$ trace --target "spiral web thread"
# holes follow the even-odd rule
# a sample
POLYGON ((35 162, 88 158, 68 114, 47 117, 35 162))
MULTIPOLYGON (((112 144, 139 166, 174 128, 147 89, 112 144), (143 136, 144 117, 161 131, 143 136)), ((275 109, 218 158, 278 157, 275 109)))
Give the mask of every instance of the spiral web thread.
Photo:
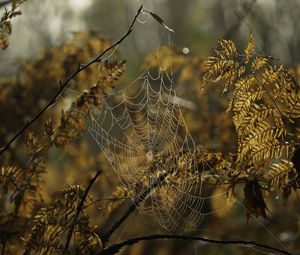
POLYGON ((147 198, 137 204, 141 214, 154 216, 162 227, 169 230, 191 230, 197 227, 205 215, 210 213, 204 212, 203 208, 209 197, 203 196, 202 191, 203 184, 199 175, 205 170, 200 167, 207 166, 187 129, 174 88, 172 79, 166 70, 160 70, 158 76, 154 77, 147 71, 134 82, 130 84, 124 89, 111 93, 107 98, 102 100, 102 104, 97 110, 97 117, 93 122, 89 131, 107 158, 123 185, 128 191, 133 200, 148 188, 153 187, 147 198))

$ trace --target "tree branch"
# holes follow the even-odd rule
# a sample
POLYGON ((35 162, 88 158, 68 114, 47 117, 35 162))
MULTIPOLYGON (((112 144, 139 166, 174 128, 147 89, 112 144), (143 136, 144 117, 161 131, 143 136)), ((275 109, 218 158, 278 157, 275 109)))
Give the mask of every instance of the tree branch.
MULTIPOLYGON (((150 186, 138 195, 131 203, 129 207, 125 212, 106 232, 101 230, 97 233, 100 237, 103 244, 105 247, 105 243, 108 242, 111 236, 135 210, 140 204, 142 202, 143 202, 154 189, 163 182, 168 175, 173 173, 173 172, 177 170, 173 168, 171 170, 163 175, 160 176, 155 180, 153 182, 150 186)), ((245 179, 235 182, 238 183, 246 183, 246 179, 245 179)), ((230 185, 230 183, 227 184, 230 185)))
POLYGON ((260 248, 264 249, 270 252, 274 252, 280 254, 291 255, 291 253, 287 251, 283 250, 253 241, 235 240, 219 240, 204 238, 205 237, 190 236, 171 234, 153 234, 155 235, 142 236, 126 240, 126 241, 114 244, 105 248, 101 251, 95 254, 98 255, 112 255, 117 253, 126 246, 130 246, 142 241, 153 240, 161 240, 159 239, 168 240, 174 239, 179 240, 192 241, 190 240, 199 241, 215 244, 225 245, 244 246, 260 248))
MULTIPOLYGON (((119 228, 120 226, 131 214, 139 205, 142 201, 144 201, 147 197, 166 177, 169 173, 164 173, 166 174, 162 175, 155 180, 145 191, 140 194, 134 199, 126 212, 121 216, 119 220, 117 220, 109 230, 103 234, 100 234, 103 244, 108 241, 111 236, 115 231, 115 230, 119 228)), ((173 169, 172 171, 169 172, 173 172, 173 169)))
POLYGON ((103 171, 98 171, 92 179, 90 179, 89 184, 85 190, 85 191, 76 209, 75 215, 72 223, 67 235, 66 241, 64 249, 64 252, 67 253, 74 229, 77 222, 78 217, 82 210, 87 196, 91 188, 95 182, 97 178, 102 172, 103 171))
POLYGON ((58 90, 45 107, 40 110, 33 118, 22 127, 0 151, 0 158, 3 154, 20 135, 37 120, 52 106, 58 101, 59 97, 64 91, 67 87, 71 80, 75 78, 78 74, 89 67, 95 63, 98 63, 102 61, 101 57, 121 43, 127 37, 128 37, 133 30, 133 27, 136 21, 138 16, 141 14, 143 5, 141 5, 136 14, 127 32, 116 42, 112 45, 106 49, 99 55, 91 61, 88 63, 83 65, 79 64, 77 70, 68 78, 62 84, 60 81, 60 85, 58 90))

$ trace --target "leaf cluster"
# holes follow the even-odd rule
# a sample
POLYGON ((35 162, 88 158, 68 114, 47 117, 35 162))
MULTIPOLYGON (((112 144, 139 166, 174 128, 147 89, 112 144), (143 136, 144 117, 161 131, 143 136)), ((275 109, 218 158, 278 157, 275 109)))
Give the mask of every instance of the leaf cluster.
MULTIPOLYGON (((83 188, 79 186, 72 186, 59 193, 58 197, 52 202, 46 182, 49 167, 53 167, 49 162, 49 156, 56 150, 65 150, 74 160, 74 166, 84 165, 82 169, 91 167, 96 168, 99 163, 89 155, 84 158, 82 154, 85 149, 84 144, 79 139, 85 132, 87 120, 92 118, 93 108, 98 107, 108 91, 112 89, 125 70, 125 61, 106 61, 90 68, 86 73, 81 72, 72 83, 72 89, 77 89, 83 91, 74 97, 66 93, 61 95, 62 101, 59 105, 63 108, 60 112, 53 108, 44 117, 41 121, 42 129, 36 124, 34 131, 27 134, 25 140, 25 147, 21 144, 7 153, 1 163, 0 184, 2 201, 1 205, 1 216, 0 229, 5 235, 1 242, 2 250, 9 254, 15 245, 11 240, 15 240, 19 243, 26 243, 25 249, 27 254, 41 254, 64 253, 64 243, 70 228, 75 228, 71 236, 76 238, 76 245, 72 243, 72 249, 81 254, 90 254, 92 250, 99 250, 100 241, 93 228, 90 228, 89 218, 84 210, 80 212, 74 226, 73 222, 75 209, 82 197, 83 188), (72 151, 71 143, 76 144, 77 149, 72 151), (25 151, 27 156, 20 157, 25 151), (89 159, 90 164, 86 164, 89 159)), ((53 49, 40 53, 36 61, 25 61, 21 66, 17 80, 1 79, 4 88, 0 93, 1 113, 7 122, 1 129, 1 143, 5 143, 5 137, 16 128, 15 118, 19 117, 20 121, 18 125, 25 123, 34 114, 35 110, 31 108, 30 104, 42 105, 55 90, 60 81, 77 67, 77 63, 82 62, 110 45, 109 39, 100 39, 93 33, 86 34, 76 33, 72 42, 63 44, 53 49), (9 116, 11 111, 17 112, 17 116, 9 116), (41 90, 41 84, 45 87, 41 90)), ((82 177, 77 174, 74 182, 79 182, 82 177)), ((62 180, 63 185, 68 185, 68 180, 62 180)), ((81 176, 85 177, 87 172, 83 172, 81 176)), ((62 166, 60 173, 64 171, 62 166)))
POLYGON ((276 66, 272 57, 256 53, 256 42, 250 33, 247 45, 243 53, 238 53, 236 45, 230 40, 220 39, 212 57, 207 58, 203 78, 206 86, 216 83, 223 86, 223 93, 227 94, 230 99, 227 110, 232 116, 238 143, 236 159, 233 163, 238 173, 237 179, 246 179, 245 196, 245 205, 251 213, 255 210, 257 215, 265 216, 264 209, 257 213, 257 209, 266 207, 258 190, 256 197, 249 191, 253 181, 258 182, 256 188, 263 185, 270 190, 280 190, 286 199, 291 193, 291 189, 298 190, 300 177, 299 168, 294 156, 297 151, 297 146, 299 134, 297 130, 297 121, 299 117, 299 93, 300 85, 292 73, 282 65, 276 66), (261 201, 259 207, 255 201, 261 201))

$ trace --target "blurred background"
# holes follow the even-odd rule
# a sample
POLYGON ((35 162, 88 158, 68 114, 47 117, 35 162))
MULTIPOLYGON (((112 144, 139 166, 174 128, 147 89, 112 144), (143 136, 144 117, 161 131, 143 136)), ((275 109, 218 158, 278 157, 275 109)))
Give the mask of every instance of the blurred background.
MULTIPOLYGON (((11 68, 16 59, 21 58, 35 56, 40 50, 60 44, 64 40, 71 37, 73 32, 86 30, 98 32, 101 36, 115 39, 127 29, 128 25, 139 6, 143 4, 145 9, 155 12, 162 17, 167 25, 176 31, 172 38, 172 43, 181 47, 188 47, 193 55, 207 56, 218 38, 223 37, 234 39, 237 45, 244 45, 250 32, 252 32, 261 50, 268 54, 273 56, 289 66, 293 66, 299 62, 299 30, 298 26, 300 1, 296 0, 279 1, 267 0, 230 0, 226 1, 216 0, 207 1, 201 0, 174 1, 170 0, 125 1, 113 0, 66 0, 62 1, 54 0, 29 0, 22 6, 23 16, 13 20, 14 33, 10 37, 10 46, 8 50, 1 52, 1 73, 9 73, 17 68, 11 68)), ((123 55, 133 63, 139 64, 145 53, 160 45, 162 34, 162 27, 150 18, 146 25, 137 25, 135 33, 127 40, 125 45, 121 49, 123 55)))
MULTIPOLYGON (((1 123, 7 123, 1 130, 0 142, 5 144, 7 131, 11 135, 37 111, 57 88, 58 81, 72 73, 69 67, 76 67, 79 61, 88 61, 98 52, 96 47, 82 52, 83 47, 64 48, 60 45, 71 43, 78 32, 92 33, 92 38, 104 38, 113 42, 126 32, 131 21, 140 5, 144 4, 144 9, 158 14, 175 33, 171 34, 158 23, 147 15, 142 15, 133 32, 118 48, 120 58, 127 61, 126 77, 121 81, 127 83, 140 75, 146 55, 167 43, 174 45, 179 49, 188 48, 187 56, 194 65, 209 56, 219 37, 233 40, 240 50, 244 48, 251 31, 257 43, 259 51, 274 57, 278 63, 299 71, 300 46, 300 0, 184 0, 44 0, 28 0, 21 6, 22 14, 12 20, 13 29, 9 39, 9 47, 5 50, 0 51, 0 89, 8 90, 9 86, 19 89, 25 88, 24 81, 32 85, 23 96, 30 92, 31 97, 29 101, 19 101, 19 108, 14 108, 15 102, 6 105, 9 96, 21 96, 10 93, 1 96, 1 123), (72 61, 66 69, 67 61, 72 61)), ((268 196, 268 220, 251 218, 247 224, 242 205, 238 203, 233 204, 228 198, 219 196, 211 202, 211 211, 219 211, 206 217, 196 234, 206 237, 222 239, 240 239, 260 241, 283 249, 287 247, 293 250, 293 254, 300 254, 299 238, 300 230, 300 211, 298 194, 294 193, 286 204, 274 194, 268 196), (218 210, 225 205, 224 210, 218 210)), ((46 178, 46 186, 43 197, 46 202, 51 200, 50 195, 67 184, 85 184, 92 173, 100 164, 105 171, 93 193, 96 198, 104 199, 91 210, 92 224, 97 225, 112 223, 119 212, 111 212, 108 216, 106 197, 111 197, 119 183, 103 156, 99 154, 89 134, 83 133, 83 142, 76 141, 66 149, 53 148, 49 151, 46 178)), ((200 76, 200 71, 192 74, 181 83, 188 87, 178 85, 178 95, 196 104, 197 108, 193 112, 186 110, 185 115, 188 126, 196 142, 209 150, 225 153, 235 152, 236 146, 234 130, 230 117, 224 113, 227 98, 220 99, 220 90, 213 88, 205 95, 199 92, 199 81, 194 77, 200 76)), ((121 254, 261 254, 258 250, 242 247, 217 246, 200 242, 165 241, 145 242, 123 250, 121 254)), ((111 238, 115 241, 125 240, 130 237, 145 234, 164 232, 154 221, 135 213, 111 238)), ((19 141, 7 160, 13 160, 21 166, 25 164, 24 148, 19 141)), ((80 92, 94 83, 92 78, 80 77, 76 90, 80 92)), ((53 110, 57 119, 62 107, 66 107, 65 100, 53 110)), ((32 128, 35 132, 39 132, 42 121, 32 128)), ((242 193, 242 187, 238 187, 237 194, 242 193)), ((83 41, 88 42, 89 38, 84 37, 83 41)), ((121 206, 126 207, 126 200, 121 206)), ((208 190, 212 193, 218 191, 208 190)))

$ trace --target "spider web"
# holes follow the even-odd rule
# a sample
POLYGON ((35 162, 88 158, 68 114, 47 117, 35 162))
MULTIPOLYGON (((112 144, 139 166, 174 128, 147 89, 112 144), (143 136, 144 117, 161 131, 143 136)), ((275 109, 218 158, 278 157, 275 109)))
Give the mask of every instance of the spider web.
MULTIPOLYGON (((160 68, 157 76, 150 75, 149 66, 137 79, 126 87, 117 91, 110 92, 108 96, 103 98, 99 107, 93 111, 93 116, 98 116, 93 120, 89 131, 111 165, 122 184, 127 190, 132 201, 136 203, 137 208, 142 215, 148 215, 155 218, 158 223, 165 229, 174 231, 178 230, 196 230, 205 216, 224 209, 226 203, 221 204, 219 209, 213 210, 206 205, 210 199, 218 196, 222 199, 226 197, 226 192, 220 192, 212 195, 204 189, 204 183, 201 179, 201 174, 206 171, 215 172, 210 167, 193 140, 184 121, 180 103, 181 99, 177 97, 173 80, 172 67, 170 75, 166 69, 160 68), (147 190, 152 191, 140 200, 136 199, 147 190)), ((264 226, 262 222, 254 217, 255 221, 279 244, 286 249, 284 244, 264 226)), ((110 59, 119 46, 117 46, 106 59, 110 59)), ((237 203, 244 208, 243 203, 236 197, 237 203)), ((144 21, 137 19, 141 23, 145 23, 148 19, 144 21)), ((213 178, 219 177, 216 173, 213 178)), ((219 184, 223 183, 220 178, 219 184)), ((168 43, 170 47, 170 36, 168 43)), ((171 56, 168 57, 171 63, 171 56)))
POLYGON ((209 197, 203 195, 202 190, 203 184, 200 177, 202 171, 201 167, 207 166, 187 129, 175 90, 172 78, 166 70, 160 70, 156 78, 147 71, 124 89, 111 93, 107 98, 102 100, 101 106, 97 109, 96 118, 92 123, 89 131, 105 155, 115 172, 133 200, 138 204, 138 209, 142 214, 154 216, 162 227, 169 230, 181 229, 190 230, 197 228, 206 213, 203 209, 209 197), (141 201, 136 201, 137 196, 150 188, 151 192, 141 201))
MULTIPOLYGON (((205 157, 195 143, 187 128, 181 109, 184 99, 177 97, 173 80, 172 68, 170 73, 164 68, 160 68, 158 74, 154 75, 149 72, 151 65, 133 82, 119 90, 110 91, 107 96, 99 95, 101 104, 98 108, 88 110, 92 113, 88 118, 92 117, 92 123, 88 130, 111 165, 116 175, 126 189, 141 215, 148 215, 156 220, 159 225, 169 231, 191 231, 198 230, 201 222, 205 216, 225 209, 227 203, 223 203, 213 210, 208 204, 211 199, 218 197, 223 200, 227 195, 226 191, 212 194, 205 189, 201 176, 203 172, 208 171, 218 178, 207 162, 205 157), (136 199, 147 190, 152 191, 139 200, 136 199)), ((264 225, 263 223, 254 217, 255 221, 279 244, 286 248, 264 225)), ((105 59, 111 59, 118 47, 105 59)), ((68 91, 81 95, 80 92, 68 88, 68 91)), ((244 208, 243 203, 236 197, 237 203, 244 208)), ((172 66, 171 54, 169 60, 172 66)), ((220 178, 219 185, 223 183, 220 178)), ((170 48, 170 36, 168 43, 170 48)))

